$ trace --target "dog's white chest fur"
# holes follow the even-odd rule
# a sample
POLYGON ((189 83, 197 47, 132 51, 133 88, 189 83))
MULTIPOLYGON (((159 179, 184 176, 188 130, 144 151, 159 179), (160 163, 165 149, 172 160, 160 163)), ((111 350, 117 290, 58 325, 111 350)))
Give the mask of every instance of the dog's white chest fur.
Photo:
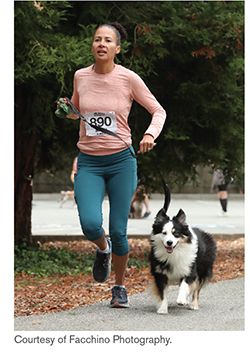
POLYGON ((172 235, 173 227, 171 223, 169 223, 164 226, 162 233, 157 234, 152 236, 152 242, 154 249, 154 253, 155 257, 160 261, 158 262, 164 263, 164 266, 160 265, 156 266, 156 272, 164 274, 168 277, 169 284, 174 284, 179 283, 180 279, 190 274, 191 267, 195 260, 197 255, 198 245, 198 241, 196 236, 194 232, 190 229, 193 238, 191 242, 188 242, 181 238, 177 238, 172 235), (173 241, 173 245, 174 247, 172 253, 167 253, 166 246, 168 241, 173 241))

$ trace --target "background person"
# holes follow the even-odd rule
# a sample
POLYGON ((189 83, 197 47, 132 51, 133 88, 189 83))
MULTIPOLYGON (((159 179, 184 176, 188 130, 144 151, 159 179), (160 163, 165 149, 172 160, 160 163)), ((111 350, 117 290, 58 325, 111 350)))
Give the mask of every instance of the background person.
POLYGON ((228 214, 227 212, 228 202, 228 186, 230 181, 228 181, 224 175, 223 171, 220 169, 216 169, 213 174, 211 186, 211 190, 213 190, 217 189, 217 195, 219 199, 222 211, 221 214, 224 216, 228 214))
MULTIPOLYGON (((76 205, 74 197, 74 189, 72 190, 62 190, 60 193, 61 196, 60 201, 60 207, 62 208, 65 202, 69 199, 73 200, 73 204, 75 208, 76 205)), ((72 168, 71 172, 70 177, 71 182, 74 184, 74 179, 77 172, 77 157, 75 157, 73 161, 72 168)))
POLYGON ((75 176, 77 172, 77 157, 75 157, 73 161, 71 175, 70 174, 70 178, 72 182, 73 184, 74 182, 75 176))
POLYGON ((149 207, 149 197, 147 193, 146 192, 144 185, 139 185, 136 190, 132 199, 129 218, 132 218, 139 219, 148 217, 151 213, 149 207))

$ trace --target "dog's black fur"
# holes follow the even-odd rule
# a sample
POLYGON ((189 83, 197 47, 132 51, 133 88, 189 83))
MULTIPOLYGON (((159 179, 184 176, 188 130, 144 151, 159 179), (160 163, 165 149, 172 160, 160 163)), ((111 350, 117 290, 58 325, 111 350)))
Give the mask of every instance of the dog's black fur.
POLYGON ((151 238, 151 251, 150 256, 151 274, 153 275, 156 291, 161 301, 158 313, 168 313, 167 292, 168 285, 180 284, 179 294, 177 300, 178 305, 188 305, 193 309, 198 309, 198 305, 199 293, 203 284, 209 280, 212 276, 213 265, 216 257, 216 243, 211 235, 197 228, 191 228, 186 222, 186 215, 182 209, 179 210, 178 214, 171 219, 168 217, 167 212, 171 199, 169 187, 164 184, 165 196, 165 200, 163 208, 157 213, 153 227, 151 238))

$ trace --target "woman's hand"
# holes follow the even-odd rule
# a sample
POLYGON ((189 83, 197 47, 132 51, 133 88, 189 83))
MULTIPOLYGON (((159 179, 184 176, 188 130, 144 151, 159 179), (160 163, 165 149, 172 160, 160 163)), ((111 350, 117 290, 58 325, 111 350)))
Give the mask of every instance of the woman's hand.
POLYGON ((66 98, 60 98, 57 102, 57 110, 55 111, 55 115, 56 113, 57 117, 71 119, 75 120, 79 118, 79 116, 74 113, 68 103, 66 98))
POLYGON ((148 152, 153 149, 153 147, 157 144, 154 142, 154 138, 153 136, 149 134, 145 134, 143 137, 143 138, 140 143, 139 148, 138 154, 143 154, 147 152, 148 152))

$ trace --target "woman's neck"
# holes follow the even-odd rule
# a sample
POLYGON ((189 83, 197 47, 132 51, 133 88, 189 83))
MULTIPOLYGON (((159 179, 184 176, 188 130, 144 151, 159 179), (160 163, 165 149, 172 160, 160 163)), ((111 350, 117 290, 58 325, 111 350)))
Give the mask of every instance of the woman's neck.
POLYGON ((98 63, 96 62, 93 66, 93 70, 97 73, 101 74, 105 74, 113 71, 114 67, 115 67, 115 63, 113 62, 109 63, 103 62, 102 63, 98 62, 98 63))

